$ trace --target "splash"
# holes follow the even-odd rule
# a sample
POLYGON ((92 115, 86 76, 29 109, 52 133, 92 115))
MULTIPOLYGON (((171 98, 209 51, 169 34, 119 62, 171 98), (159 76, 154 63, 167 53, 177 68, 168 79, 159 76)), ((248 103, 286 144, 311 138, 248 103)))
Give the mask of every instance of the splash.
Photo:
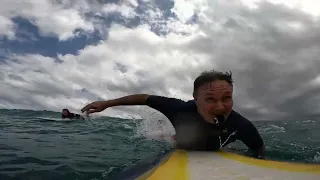
POLYGON ((320 152, 317 152, 317 153, 314 157, 313 161, 319 163, 320 163, 320 152))
POLYGON ((143 137, 149 139, 160 141, 164 141, 166 142, 173 143, 173 139, 172 137, 175 133, 175 131, 172 125, 168 119, 165 116, 157 114, 154 113, 153 115, 146 117, 141 121, 139 122, 136 135, 139 137, 143 137))

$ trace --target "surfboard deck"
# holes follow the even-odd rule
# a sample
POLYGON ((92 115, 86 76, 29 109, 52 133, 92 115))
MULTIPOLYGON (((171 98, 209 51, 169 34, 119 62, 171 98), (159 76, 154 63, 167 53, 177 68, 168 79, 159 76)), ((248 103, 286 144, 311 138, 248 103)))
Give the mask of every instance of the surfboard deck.
POLYGON ((308 164, 296 163, 282 162, 267 160, 256 159, 224 151, 210 152, 194 152, 179 150, 175 150, 166 157, 156 166, 152 169, 141 175, 138 180, 146 179, 151 180, 205 180, 209 179, 218 180, 222 179, 229 180, 237 179, 244 180, 256 179, 273 180, 320 180, 320 164, 308 164))
POLYGON ((76 119, 66 119, 68 118, 64 119, 60 118, 46 117, 38 117, 38 119, 48 121, 55 121, 64 122, 68 122, 78 120, 76 119))

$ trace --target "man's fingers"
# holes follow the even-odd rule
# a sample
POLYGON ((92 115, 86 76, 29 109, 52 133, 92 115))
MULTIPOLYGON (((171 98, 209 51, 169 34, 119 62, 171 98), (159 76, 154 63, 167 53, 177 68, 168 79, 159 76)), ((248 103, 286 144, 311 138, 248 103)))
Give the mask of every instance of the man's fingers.
POLYGON ((99 110, 97 109, 91 109, 87 111, 87 114, 96 113, 94 112, 99 112, 99 110))
POLYGON ((90 108, 91 104, 89 104, 87 105, 81 109, 81 112, 88 111, 90 108))
POLYGON ((86 106, 82 108, 81 110, 82 114, 85 110, 86 112, 87 106, 86 106))

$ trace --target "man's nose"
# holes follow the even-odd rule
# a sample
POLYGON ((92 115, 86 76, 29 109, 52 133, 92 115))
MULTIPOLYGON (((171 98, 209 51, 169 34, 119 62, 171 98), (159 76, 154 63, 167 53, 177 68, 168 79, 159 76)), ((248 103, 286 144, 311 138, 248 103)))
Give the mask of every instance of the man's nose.
POLYGON ((218 110, 223 110, 224 108, 223 103, 220 101, 219 100, 216 104, 215 109, 218 110))

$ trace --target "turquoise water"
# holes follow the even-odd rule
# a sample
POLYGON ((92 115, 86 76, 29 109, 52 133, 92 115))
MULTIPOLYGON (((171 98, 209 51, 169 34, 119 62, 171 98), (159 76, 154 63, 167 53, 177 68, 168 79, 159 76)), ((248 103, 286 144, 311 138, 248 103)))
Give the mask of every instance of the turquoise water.
MULTIPOLYGON (((21 179, 25 180, 30 179, 61 179, 95 180, 106 179, 123 179, 135 173, 146 170, 147 166, 157 160, 164 154, 173 149, 172 145, 167 141, 160 138, 150 138, 147 133, 143 134, 142 131, 148 131, 148 127, 146 127, 142 120, 130 120, 106 117, 102 117, 88 121, 58 122, 42 120, 37 117, 59 117, 60 113, 45 111, 9 110, 0 110, 0 179, 21 179)), ((254 122, 260 132, 266 143, 267 153, 269 159, 294 162, 315 163, 320 163, 320 120, 304 120, 272 121, 254 122)), ((246 151, 246 147, 239 142, 229 147, 232 150, 242 154, 249 155, 246 151)))

